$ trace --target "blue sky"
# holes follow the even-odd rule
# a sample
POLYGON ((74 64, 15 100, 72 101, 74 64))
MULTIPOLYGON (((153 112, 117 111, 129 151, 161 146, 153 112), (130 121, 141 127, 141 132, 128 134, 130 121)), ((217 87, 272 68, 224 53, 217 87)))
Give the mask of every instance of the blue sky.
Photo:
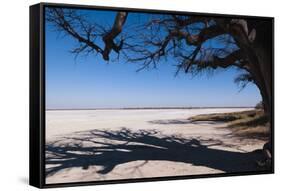
MULTIPOLYGON (((101 108, 140 107, 157 107, 190 106, 196 107, 201 106, 211 107, 222 106, 253 106, 261 100, 259 92, 255 85, 248 85, 244 90, 240 91, 238 86, 233 81, 237 74, 237 70, 232 68, 224 71, 217 71, 213 76, 203 75, 194 77, 182 73, 175 77, 174 75, 176 70, 172 59, 167 62, 159 63, 158 69, 143 70, 139 72, 135 72, 140 66, 134 63, 126 63, 121 59, 117 62, 104 62, 99 55, 91 54, 86 57, 79 57, 75 59, 73 54, 69 53, 75 44, 75 40, 67 36, 62 38, 58 34, 51 26, 46 24, 46 109, 101 108)), ((86 13, 91 17, 96 18, 103 18, 103 22, 108 25, 113 21, 113 13, 107 14, 104 12, 91 11, 86 13)), ((136 16, 130 16, 130 13, 126 24, 135 19, 140 19, 136 16)))

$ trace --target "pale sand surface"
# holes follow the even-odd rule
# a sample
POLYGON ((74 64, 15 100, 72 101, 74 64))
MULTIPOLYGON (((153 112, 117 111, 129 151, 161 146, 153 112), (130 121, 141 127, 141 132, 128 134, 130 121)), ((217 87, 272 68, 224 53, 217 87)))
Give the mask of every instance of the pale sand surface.
POLYGON ((243 108, 225 108, 223 109, 168 109, 134 110, 55 110, 46 112, 46 184, 59 183, 106 180, 139 178, 204 174, 231 172, 252 171, 256 170, 255 160, 258 156, 254 150, 262 148, 263 141, 253 139, 249 140, 234 137, 229 129, 224 128, 224 123, 203 122, 197 123, 190 123, 186 118, 200 114, 241 111, 251 109, 243 108))

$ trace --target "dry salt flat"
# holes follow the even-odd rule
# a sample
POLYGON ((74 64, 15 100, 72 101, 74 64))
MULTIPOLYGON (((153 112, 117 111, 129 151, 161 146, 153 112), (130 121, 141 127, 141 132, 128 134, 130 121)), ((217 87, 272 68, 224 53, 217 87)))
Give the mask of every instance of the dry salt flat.
POLYGON ((253 108, 214 108, 210 109, 154 109, 102 110, 50 110, 46 112, 46 184, 92 181, 172 176, 237 172, 252 171, 258 170, 255 164, 257 157, 255 150, 260 149, 264 143, 263 141, 251 139, 251 140, 234 137, 229 129, 223 128, 226 124, 214 122, 203 122, 191 123, 188 118, 195 115, 201 114, 230 112, 248 110, 253 108))

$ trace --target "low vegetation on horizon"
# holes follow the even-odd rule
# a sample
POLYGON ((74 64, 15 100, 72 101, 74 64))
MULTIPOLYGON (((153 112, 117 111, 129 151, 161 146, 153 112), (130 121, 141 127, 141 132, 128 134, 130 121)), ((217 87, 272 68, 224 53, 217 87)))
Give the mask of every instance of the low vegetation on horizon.
POLYGON ((270 126, 268 118, 264 115, 264 111, 261 109, 256 109, 254 110, 238 112, 224 113, 204 114, 191 117, 188 119, 192 121, 190 122, 206 121, 227 122, 227 126, 226 127, 232 130, 234 134, 235 135, 244 137, 249 138, 264 139, 262 140, 268 139, 270 133, 270 129, 269 126, 270 126))

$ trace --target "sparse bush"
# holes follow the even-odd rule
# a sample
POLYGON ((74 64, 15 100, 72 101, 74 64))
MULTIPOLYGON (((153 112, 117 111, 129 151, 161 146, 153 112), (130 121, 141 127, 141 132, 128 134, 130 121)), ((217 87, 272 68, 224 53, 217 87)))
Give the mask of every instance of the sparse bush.
POLYGON ((256 104, 255 108, 258 109, 263 109, 263 102, 261 100, 260 102, 256 104))

